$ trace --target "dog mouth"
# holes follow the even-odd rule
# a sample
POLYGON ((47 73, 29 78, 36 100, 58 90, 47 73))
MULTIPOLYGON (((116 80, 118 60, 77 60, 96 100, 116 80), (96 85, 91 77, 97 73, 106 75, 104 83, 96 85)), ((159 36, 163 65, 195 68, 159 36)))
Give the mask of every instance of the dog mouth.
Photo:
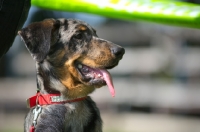
POLYGON ((108 87, 111 95, 114 97, 115 96, 115 92, 113 83, 112 78, 110 74, 107 70, 105 67, 105 69, 103 68, 94 68, 84 65, 80 63, 77 63, 76 66, 77 70, 78 68, 79 73, 82 77, 84 81, 88 82, 92 85, 99 87, 107 84, 108 87))

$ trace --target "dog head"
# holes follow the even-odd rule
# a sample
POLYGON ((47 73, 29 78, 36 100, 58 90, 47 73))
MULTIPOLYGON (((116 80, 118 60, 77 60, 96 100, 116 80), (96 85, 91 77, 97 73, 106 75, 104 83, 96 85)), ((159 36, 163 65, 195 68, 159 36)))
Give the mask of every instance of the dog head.
POLYGON ((36 22, 21 30, 18 33, 24 41, 27 48, 37 64, 37 71, 43 81, 40 85, 47 85, 51 89, 57 90, 61 92, 66 94, 70 97, 75 97, 84 96, 92 92, 96 88, 102 87, 107 84, 109 88, 112 95, 114 96, 114 90, 111 77, 107 69, 110 69, 118 65, 119 60, 121 60, 125 50, 121 47, 109 41, 102 39, 98 37, 95 30, 85 22, 73 19, 47 19, 41 22, 36 22))

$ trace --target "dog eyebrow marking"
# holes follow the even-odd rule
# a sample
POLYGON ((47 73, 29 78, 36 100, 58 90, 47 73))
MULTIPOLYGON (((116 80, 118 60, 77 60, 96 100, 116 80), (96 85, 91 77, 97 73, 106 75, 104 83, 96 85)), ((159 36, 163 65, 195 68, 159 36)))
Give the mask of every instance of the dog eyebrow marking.
POLYGON ((78 28, 80 31, 84 31, 88 29, 87 28, 85 25, 79 25, 78 28))

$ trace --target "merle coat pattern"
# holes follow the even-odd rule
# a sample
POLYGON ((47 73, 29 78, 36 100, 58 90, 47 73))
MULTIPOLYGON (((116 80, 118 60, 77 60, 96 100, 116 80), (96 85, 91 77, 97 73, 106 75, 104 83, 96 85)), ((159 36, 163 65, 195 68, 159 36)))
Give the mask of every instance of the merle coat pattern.
MULTIPOLYGON (((37 79, 37 86, 42 94, 59 93, 66 99, 73 99, 86 96, 91 93, 96 89, 106 85, 105 79, 101 76, 97 76, 98 69, 110 69, 116 66, 124 53, 124 49, 121 47, 111 42, 98 37, 95 30, 85 22, 73 19, 45 19, 44 21, 32 23, 18 32, 36 63, 37 79)), ((34 132, 102 132, 102 122, 99 111, 92 99, 88 96, 85 100, 77 102, 62 104, 44 105, 42 111, 37 120, 37 124, 34 132)), ((33 107, 25 118, 24 132, 28 132, 33 121, 33 107)))

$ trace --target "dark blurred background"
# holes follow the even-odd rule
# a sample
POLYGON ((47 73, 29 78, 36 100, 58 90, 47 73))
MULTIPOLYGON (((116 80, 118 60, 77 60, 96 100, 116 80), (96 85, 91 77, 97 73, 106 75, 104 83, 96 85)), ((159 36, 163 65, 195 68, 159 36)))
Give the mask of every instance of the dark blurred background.
MULTIPOLYGON (((140 22, 132 21, 132 22, 106 18, 98 16, 81 13, 71 13, 52 11, 40 9, 36 7, 31 7, 25 26, 34 21, 40 21, 46 18, 74 18, 84 20, 95 28, 99 37, 109 40, 124 47, 126 51, 124 57, 116 68, 111 71, 116 91, 116 97, 112 98, 107 87, 96 90, 91 96, 96 102, 101 111, 104 122, 104 132, 200 132, 200 53, 200 30, 196 29, 176 27, 144 22, 140 22)), ((18 35, 9 51, 0 61, 0 132, 19 132, 23 130, 23 120, 28 109, 26 106, 26 99, 35 94, 36 89, 35 68, 35 63, 25 47, 18 35)), ((193 0, 192 2, 199 2, 193 0)))

